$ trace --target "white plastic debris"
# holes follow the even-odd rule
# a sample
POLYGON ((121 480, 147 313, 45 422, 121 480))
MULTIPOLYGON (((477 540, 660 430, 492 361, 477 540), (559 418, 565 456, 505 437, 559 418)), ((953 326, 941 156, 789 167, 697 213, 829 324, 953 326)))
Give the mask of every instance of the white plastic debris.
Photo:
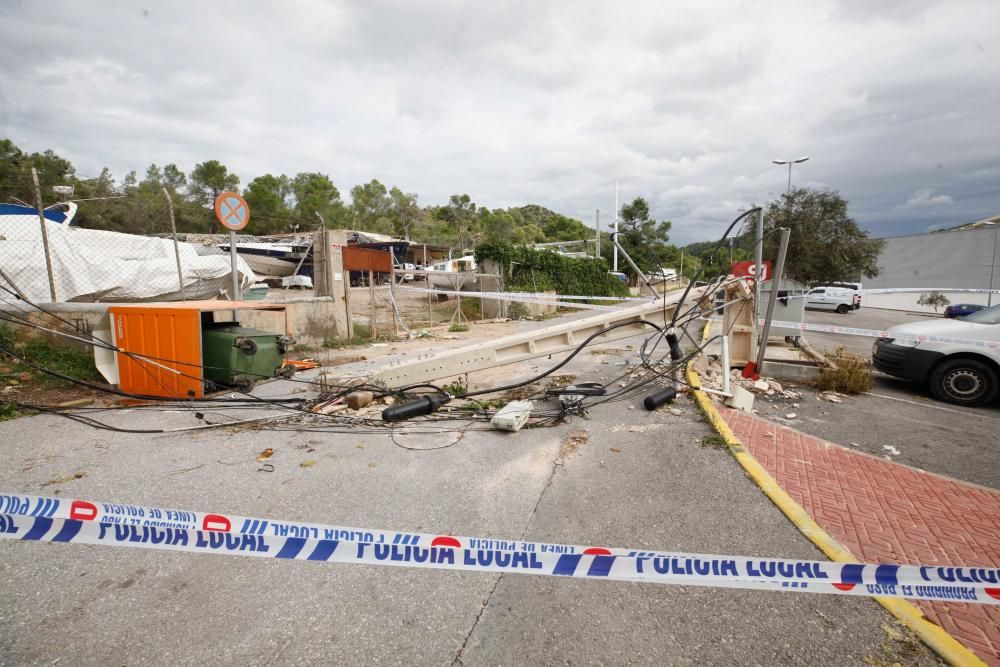
POLYGON ((505 431, 516 432, 525 425, 530 417, 533 406, 533 401, 512 401, 505 406, 496 413, 491 420, 491 424, 495 429, 505 431))

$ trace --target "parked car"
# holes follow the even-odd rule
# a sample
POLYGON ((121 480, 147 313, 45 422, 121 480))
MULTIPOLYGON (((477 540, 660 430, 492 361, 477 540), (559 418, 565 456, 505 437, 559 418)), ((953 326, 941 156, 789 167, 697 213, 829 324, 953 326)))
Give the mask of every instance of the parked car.
POLYGON ((874 367, 882 372, 926 385, 934 397, 940 400, 964 406, 982 405, 993 400, 1000 389, 1000 305, 978 311, 961 319, 929 320, 895 326, 888 329, 888 337, 875 340, 872 357, 874 367))
POLYGON ((947 307, 944 312, 944 317, 949 318, 958 318, 966 316, 984 309, 987 307, 979 304, 955 304, 947 307))
POLYGON ((851 311, 861 309, 861 297, 856 290, 847 287, 825 286, 820 286, 812 289, 805 296, 806 301, 805 308, 833 310, 841 314, 845 314, 851 311))

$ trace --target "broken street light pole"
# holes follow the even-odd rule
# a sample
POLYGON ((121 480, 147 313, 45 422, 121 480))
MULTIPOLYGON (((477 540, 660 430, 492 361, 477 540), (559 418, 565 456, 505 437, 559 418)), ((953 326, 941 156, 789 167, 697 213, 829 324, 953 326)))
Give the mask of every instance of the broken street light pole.
MULTIPOLYGON (((599 343, 649 333, 648 327, 640 322, 645 318, 658 325, 669 326, 681 295, 679 291, 666 297, 666 305, 663 297, 613 311, 605 311, 592 316, 543 328, 470 345, 431 356, 404 362, 379 369, 370 377, 370 381, 390 387, 409 385, 472 372, 572 350, 590 335, 609 329, 612 325, 625 324, 596 337, 595 343, 599 343)), ((687 303, 694 304, 712 295, 708 286, 691 290, 687 303)), ((738 335, 750 335, 744 331, 738 335)))

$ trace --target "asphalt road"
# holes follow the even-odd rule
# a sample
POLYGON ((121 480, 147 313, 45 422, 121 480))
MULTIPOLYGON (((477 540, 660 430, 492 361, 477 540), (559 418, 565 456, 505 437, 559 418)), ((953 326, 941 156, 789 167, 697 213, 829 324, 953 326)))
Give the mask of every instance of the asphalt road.
MULTIPOLYGON (((352 566, 0 540, 0 662, 12 664, 248 664, 681 664, 938 664, 926 648, 911 639, 896 640, 890 617, 874 601, 847 597, 582 581, 540 577, 352 566)), ((158 435, 102 432, 55 416, 39 416, 0 423, 0 448, 7 463, 0 471, 2 490, 381 528, 697 552, 823 558, 750 481, 726 450, 701 444, 710 429, 686 397, 670 410, 644 412, 637 400, 606 404, 565 425, 510 434, 476 431, 429 434, 396 432, 397 445, 384 432, 229 429, 158 435), (262 472, 256 454, 272 447, 274 472, 262 472), (567 452, 567 434, 586 430, 585 442, 567 452)), ((582 354, 565 370, 584 380, 611 376, 619 360, 634 355, 634 341, 619 341, 608 354, 582 354)), ((199 423, 190 411, 133 410, 96 416, 125 427, 182 426, 199 423)), ((302 388, 280 380, 258 388, 261 394, 285 394, 302 388)), ((217 408, 205 415, 212 421, 248 413, 217 408)), ((506 370, 507 379, 532 367, 506 370)))
MULTIPOLYGON (((876 372, 874 376, 874 387, 869 394, 845 398, 841 405, 817 400, 815 391, 806 389, 808 396, 794 408, 789 401, 758 401, 756 406, 764 416, 782 419, 787 413, 795 413, 797 418, 784 422, 802 431, 918 468, 995 488, 1000 487, 1000 402, 977 408, 958 407, 932 399, 923 387, 876 372)), ((846 315, 825 311, 806 311, 806 322, 876 329, 926 318, 905 312, 863 308, 846 315)), ((807 339, 819 350, 831 350, 840 345, 870 359, 872 338, 809 332, 807 339)))

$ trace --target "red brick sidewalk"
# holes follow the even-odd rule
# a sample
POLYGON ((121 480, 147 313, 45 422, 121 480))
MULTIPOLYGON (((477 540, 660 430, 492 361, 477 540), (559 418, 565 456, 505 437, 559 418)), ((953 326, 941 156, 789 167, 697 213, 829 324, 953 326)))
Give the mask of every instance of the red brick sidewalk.
MULTIPOLYGON (((786 492, 830 534, 863 561, 912 564, 1000 567, 1000 492, 883 460, 789 429, 742 412, 720 407, 720 414, 747 449, 764 466, 786 492)), ((1000 665, 1000 608, 966 603, 915 601, 928 619, 938 624, 991 665, 1000 665)))

